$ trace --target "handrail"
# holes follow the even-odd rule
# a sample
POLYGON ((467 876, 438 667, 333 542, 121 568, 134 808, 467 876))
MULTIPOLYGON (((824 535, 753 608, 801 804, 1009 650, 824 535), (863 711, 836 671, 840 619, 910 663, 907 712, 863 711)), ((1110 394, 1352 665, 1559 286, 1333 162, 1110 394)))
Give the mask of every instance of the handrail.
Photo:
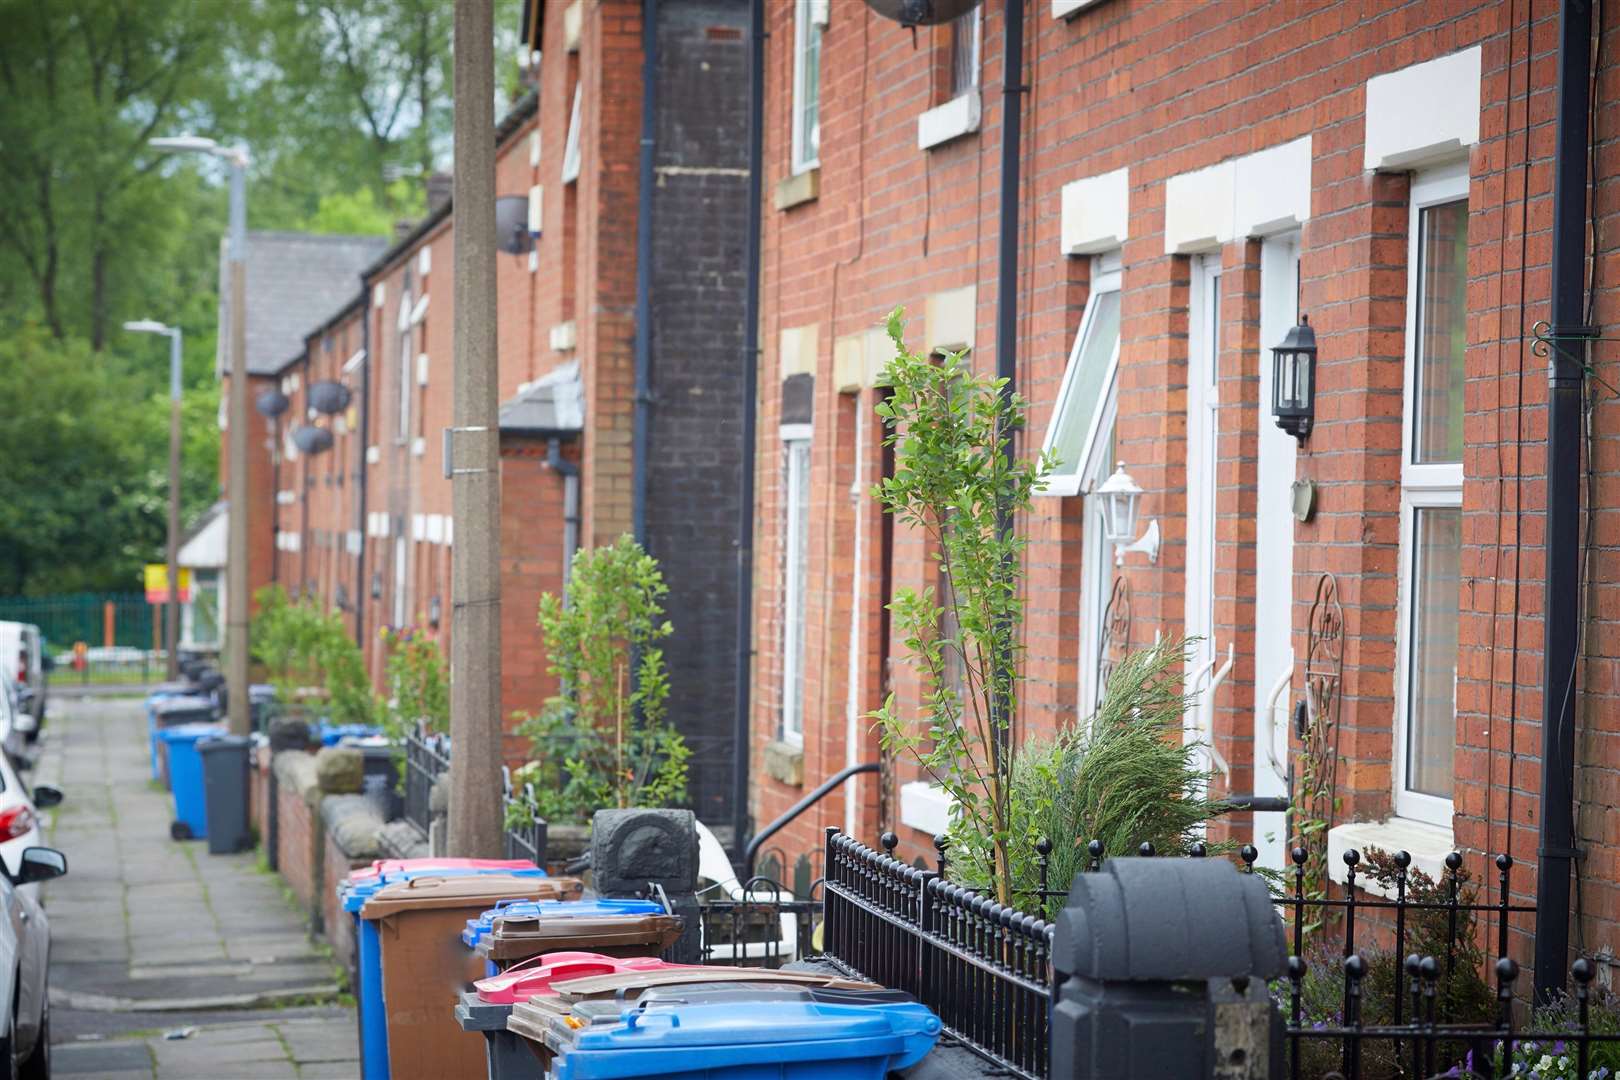
POLYGON ((765 841, 785 827, 801 814, 840 786, 852 776, 861 773, 876 773, 882 769, 879 762, 867 762, 847 766, 826 780, 762 830, 751 837, 744 849, 742 856, 747 878, 753 878, 755 861, 758 851, 765 841))
MULTIPOLYGON (((1232 767, 1215 747, 1214 734, 1214 700, 1216 691, 1230 674, 1235 662, 1235 642, 1229 642, 1225 663, 1211 673, 1208 685, 1202 692, 1203 697, 1199 704, 1199 710, 1202 715, 1201 732, 1207 739, 1207 751, 1212 761, 1229 783, 1232 767)), ((1218 652, 1206 670, 1213 669, 1220 659, 1218 652)))
POLYGON ((1293 671, 1292 652, 1290 662, 1268 696, 1261 714, 1264 724, 1263 741, 1268 761, 1275 775, 1286 780, 1287 772, 1277 759, 1275 738, 1276 728, 1273 719, 1278 697, 1291 686, 1293 671))

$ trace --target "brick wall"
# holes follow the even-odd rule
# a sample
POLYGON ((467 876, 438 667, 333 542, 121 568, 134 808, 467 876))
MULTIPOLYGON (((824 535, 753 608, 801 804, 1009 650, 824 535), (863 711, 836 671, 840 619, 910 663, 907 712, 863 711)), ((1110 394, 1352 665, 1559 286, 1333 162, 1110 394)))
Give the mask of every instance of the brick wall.
POLYGON ((693 750, 689 793, 702 820, 714 826, 732 823, 733 786, 737 593, 736 562, 744 400, 742 393, 744 257, 747 199, 746 111, 747 107, 747 5, 739 0, 704 0, 697 3, 660 4, 656 185, 652 197, 653 230, 651 392, 647 471, 646 546, 659 559, 670 591, 664 606, 676 632, 663 645, 671 681, 669 714, 693 750))
MULTIPOLYGON (((1402 395, 1406 341, 1410 172, 1370 172, 1363 161, 1367 79, 1478 45, 1481 49, 1479 140, 1467 151, 1469 217, 1462 567, 1452 834, 1479 877, 1489 855, 1511 845, 1520 899, 1533 887, 1540 704, 1544 370, 1523 336, 1546 311, 1555 11, 1489 2, 1434 6, 1388 1, 1367 6, 1255 6, 1211 23, 1204 10, 1175 3, 1102 3, 1059 21, 1040 3, 1027 8, 1024 182, 1020 195, 1019 389, 1032 399, 1025 453, 1046 430, 1089 290, 1089 257, 1062 253, 1062 185, 1128 167, 1128 235, 1124 241, 1116 454, 1145 489, 1141 521, 1158 520, 1165 541, 1156 563, 1129 556, 1133 648, 1184 630, 1188 556, 1188 392, 1192 258, 1165 252, 1168 179, 1310 135, 1309 215, 1300 228, 1300 305, 1316 327, 1320 349, 1318 426, 1293 463, 1318 488, 1315 518, 1293 524, 1293 652, 1303 662, 1308 614, 1320 574, 1335 574, 1345 617, 1339 820, 1377 820, 1391 812, 1400 598, 1402 395)), ((929 55, 943 35, 907 31, 854 5, 833 5, 822 48, 821 145, 816 197, 778 210, 770 192, 788 178, 794 4, 770 1, 763 335, 758 463, 754 815, 769 820, 805 790, 762 776, 763 749, 780 728, 782 522, 779 387, 796 370, 816 376, 804 762, 806 786, 846 760, 848 672, 856 671, 861 711, 874 707, 887 680, 911 709, 920 693, 898 643, 881 641, 882 531, 847 510, 857 437, 852 408, 870 409, 874 392, 839 376, 839 344, 869 331, 892 306, 907 306, 913 345, 931 345, 927 298, 971 284, 974 364, 993 371, 1002 31, 1001 5, 985 6, 982 129, 930 150, 917 149, 916 117, 939 100, 929 55), (859 580, 871 605, 858 620, 851 666, 847 606, 859 580)), ((1259 433, 1273 422, 1258 390, 1270 340, 1260 339, 1261 256, 1256 236, 1219 236, 1192 249, 1220 261, 1213 635, 1234 669, 1214 699, 1215 745, 1231 763, 1230 791, 1254 784, 1256 684, 1257 517, 1259 433)), ((1042 498, 1028 519, 1025 692, 1017 725, 1020 736, 1077 722, 1083 668, 1081 607, 1085 512, 1079 497, 1042 498)), ((1613 862, 1610 698, 1617 668, 1604 591, 1612 574, 1600 541, 1593 565, 1580 734, 1585 932, 1592 948, 1612 942, 1620 912, 1613 862)), ((844 806, 833 798, 780 838, 785 857, 817 856, 819 826, 843 823, 844 806)), ((1597 215, 1611 216, 1614 104, 1599 94, 1597 215)), ((925 545, 896 529, 891 586, 931 584, 925 545)), ((1594 413, 1598 537, 1611 495, 1605 397, 1594 413)), ((856 824, 865 840, 897 819, 864 794, 856 824)), ((1259 826, 1236 816, 1216 832, 1247 840, 1259 826)), ((1606 283, 1597 291, 1597 322, 1612 318, 1615 300, 1606 283)), ((864 487, 879 466, 867 453, 859 477, 864 487)), ((923 837, 909 836, 904 855, 924 854, 923 837)))
POLYGON ((312 925, 321 900, 317 895, 318 875, 323 853, 317 845, 318 821, 299 791, 284 782, 277 785, 277 863, 278 871, 301 906, 310 913, 312 925))
POLYGON ((352 870, 370 866, 373 859, 349 859, 330 835, 326 834, 320 855, 323 861, 321 906, 323 936, 334 952, 336 961, 346 969, 353 967, 355 944, 352 915, 341 908, 337 897, 336 884, 346 878, 352 870))

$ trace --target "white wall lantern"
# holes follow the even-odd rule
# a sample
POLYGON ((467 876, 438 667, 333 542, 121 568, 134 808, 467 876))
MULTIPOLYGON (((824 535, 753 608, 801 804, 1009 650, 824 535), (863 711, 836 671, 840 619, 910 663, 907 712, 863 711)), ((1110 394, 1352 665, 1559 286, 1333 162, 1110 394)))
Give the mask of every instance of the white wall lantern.
POLYGON ((1114 547, 1116 565, 1123 565, 1124 555, 1133 551, 1147 554, 1150 563, 1156 563, 1160 540, 1159 526, 1156 519, 1150 522, 1139 539, 1136 534, 1140 501, 1143 491, 1120 463, 1106 481, 1096 489, 1095 494, 1100 502, 1106 541, 1114 547))

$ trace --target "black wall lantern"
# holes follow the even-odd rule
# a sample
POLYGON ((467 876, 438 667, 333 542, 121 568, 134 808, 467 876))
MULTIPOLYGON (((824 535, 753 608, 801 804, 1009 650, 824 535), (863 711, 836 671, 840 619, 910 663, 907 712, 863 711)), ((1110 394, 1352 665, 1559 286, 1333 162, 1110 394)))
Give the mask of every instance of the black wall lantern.
POLYGON ((1316 377, 1315 372, 1317 352, 1315 332, 1302 314, 1299 324, 1290 329, 1281 344, 1273 347, 1273 415, 1278 426, 1301 442, 1308 438, 1314 422, 1316 377))
POLYGON ((430 627, 437 629, 440 625, 442 614, 442 609, 440 596, 436 594, 430 598, 428 614, 428 620, 430 627))

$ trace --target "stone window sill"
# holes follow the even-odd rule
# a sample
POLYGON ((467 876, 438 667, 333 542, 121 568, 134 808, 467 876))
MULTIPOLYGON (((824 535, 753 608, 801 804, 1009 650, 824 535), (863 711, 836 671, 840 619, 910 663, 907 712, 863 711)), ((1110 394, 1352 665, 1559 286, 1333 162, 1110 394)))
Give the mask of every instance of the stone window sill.
POLYGON ((925 150, 938 146, 979 130, 981 119, 981 105, 979 92, 975 89, 970 91, 925 112, 918 117, 917 128, 918 148, 925 150))
MULTIPOLYGON (((1351 848, 1364 853, 1369 847, 1391 852, 1405 850, 1412 858, 1410 870, 1420 870, 1438 882, 1445 873, 1444 858, 1456 849, 1451 828, 1392 816, 1383 822, 1355 822, 1338 825, 1329 830, 1327 857, 1329 877, 1341 885, 1348 877, 1342 855, 1351 848)), ((1358 871, 1357 886, 1374 895, 1393 897, 1393 891, 1369 880, 1358 871)))
POLYGON ((774 206, 780 212, 816 200, 819 195, 819 168, 811 168, 802 172, 785 177, 776 185, 774 193, 774 206))
POLYGON ((796 787, 803 787, 804 767, 803 763, 804 753, 802 746, 779 740, 774 740, 766 745, 764 752, 764 769, 767 776, 780 783, 796 787))
POLYGON ((902 785, 900 792, 900 819, 902 824, 934 836, 944 833, 949 827, 954 804, 950 796, 940 786, 924 781, 915 781, 902 785))

